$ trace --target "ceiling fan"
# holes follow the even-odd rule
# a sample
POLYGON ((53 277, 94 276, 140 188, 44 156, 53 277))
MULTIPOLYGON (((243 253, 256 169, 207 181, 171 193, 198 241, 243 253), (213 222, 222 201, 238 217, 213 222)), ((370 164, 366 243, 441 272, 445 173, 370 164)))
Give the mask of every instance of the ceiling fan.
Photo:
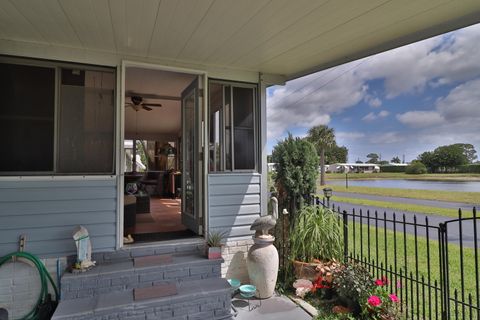
POLYGON ((162 104, 156 103, 152 103, 144 102, 144 100, 142 96, 136 95, 131 95, 130 98, 131 102, 127 103, 126 103, 125 107, 131 107, 136 111, 140 111, 138 110, 143 109, 149 111, 154 110, 150 107, 162 107, 162 104))

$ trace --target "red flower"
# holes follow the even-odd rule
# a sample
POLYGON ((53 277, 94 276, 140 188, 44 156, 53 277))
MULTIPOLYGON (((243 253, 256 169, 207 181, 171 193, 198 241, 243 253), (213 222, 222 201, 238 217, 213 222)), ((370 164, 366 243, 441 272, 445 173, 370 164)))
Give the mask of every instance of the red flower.
POLYGON ((399 298, 394 294, 389 294, 389 297, 392 302, 397 303, 399 302, 399 298))
POLYGON ((383 286, 384 284, 384 282, 380 279, 376 279, 375 281, 375 285, 379 286, 383 286))
POLYGON ((388 285, 389 283, 389 281, 387 277, 385 276, 382 277, 383 285, 388 285))
POLYGON ((331 288, 327 281, 326 281, 320 276, 313 282, 313 286, 311 291, 314 292, 318 289, 327 289, 331 288))
POLYGON ((375 307, 379 306, 382 303, 380 298, 377 296, 373 295, 369 297, 367 301, 370 306, 375 307))

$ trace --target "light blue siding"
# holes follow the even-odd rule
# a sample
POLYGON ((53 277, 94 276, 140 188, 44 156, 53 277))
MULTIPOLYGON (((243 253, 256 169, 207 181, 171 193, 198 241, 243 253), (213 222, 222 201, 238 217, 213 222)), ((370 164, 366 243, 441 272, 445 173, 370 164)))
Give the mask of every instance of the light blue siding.
POLYGON ((261 208, 261 175, 257 173, 236 173, 232 174, 208 174, 208 188, 209 186, 208 204, 209 230, 215 230, 226 231, 229 238, 251 236, 253 232, 249 230, 253 221, 260 216, 261 208))
POLYGON ((79 225, 85 226, 90 233, 93 250, 100 251, 114 250, 116 241, 117 199, 116 179, 112 177, 78 178, 42 178, 4 179, 0 180, 0 256, 4 255, 9 252, 18 250, 18 240, 20 235, 25 234, 27 239, 26 251, 42 256, 48 257, 63 256, 75 253, 75 246, 72 236, 73 229, 79 225))

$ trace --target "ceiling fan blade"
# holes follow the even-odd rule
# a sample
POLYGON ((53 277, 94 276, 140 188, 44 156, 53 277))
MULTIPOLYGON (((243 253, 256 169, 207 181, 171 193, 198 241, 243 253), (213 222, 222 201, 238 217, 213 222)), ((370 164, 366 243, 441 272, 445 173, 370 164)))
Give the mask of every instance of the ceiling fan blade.
POLYGON ((142 108, 145 110, 149 111, 153 110, 153 109, 149 107, 144 104, 142 104, 142 108))
POLYGON ((162 104, 156 103, 143 103, 141 104, 145 106, 158 107, 162 107, 162 104))

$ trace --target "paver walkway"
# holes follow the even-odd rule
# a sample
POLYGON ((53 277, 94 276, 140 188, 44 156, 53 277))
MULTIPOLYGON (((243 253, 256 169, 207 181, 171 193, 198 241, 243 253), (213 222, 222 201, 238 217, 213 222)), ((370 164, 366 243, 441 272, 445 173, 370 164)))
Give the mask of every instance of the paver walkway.
POLYGON ((260 306, 260 301, 256 299, 252 299, 250 302, 250 309, 247 301, 237 294, 232 300, 232 303, 238 311, 238 315, 232 319, 237 320, 311 320, 312 318, 308 313, 285 296, 275 295, 268 299, 262 300, 260 306))

